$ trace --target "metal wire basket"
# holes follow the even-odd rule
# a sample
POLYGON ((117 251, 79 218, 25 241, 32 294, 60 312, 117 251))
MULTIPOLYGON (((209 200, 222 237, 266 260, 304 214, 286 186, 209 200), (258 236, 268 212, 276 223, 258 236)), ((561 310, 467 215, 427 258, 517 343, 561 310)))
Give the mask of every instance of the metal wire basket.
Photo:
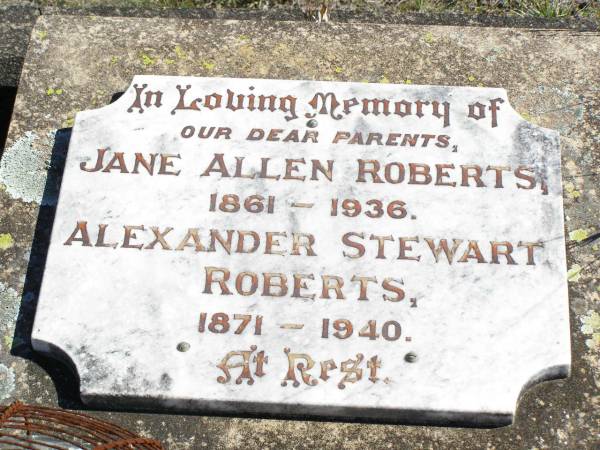
POLYGON ((59 450, 107 450, 111 449, 122 450, 164 450, 163 446, 155 440, 140 437, 127 430, 110 423, 102 421, 86 415, 48 407, 30 406, 17 401, 6 407, 0 407, 0 449, 59 450))

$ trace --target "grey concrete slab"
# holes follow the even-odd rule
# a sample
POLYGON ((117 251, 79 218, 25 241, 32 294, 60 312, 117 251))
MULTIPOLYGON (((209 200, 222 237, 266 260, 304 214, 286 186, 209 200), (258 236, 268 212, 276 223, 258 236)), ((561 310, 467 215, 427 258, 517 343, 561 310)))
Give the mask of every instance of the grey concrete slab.
POLYGON ((595 62, 600 51, 599 32, 441 26, 381 25, 362 23, 320 25, 302 22, 162 19, 44 16, 38 20, 24 68, 6 149, 0 164, 0 281, 1 314, 0 401, 6 403, 16 398, 33 403, 81 409, 76 382, 66 369, 31 352, 29 337, 44 261, 67 134, 56 130, 70 126, 77 111, 99 107, 128 86, 134 73, 212 76, 337 80, 450 85, 480 85, 506 88, 513 107, 530 121, 561 132, 565 217, 569 235, 570 301, 573 350, 572 378, 533 386, 522 395, 514 426, 488 430, 312 421, 116 412, 91 412, 133 430, 162 440, 171 448, 468 448, 595 448, 600 430, 600 289, 599 246, 594 237, 600 225, 599 173, 600 161, 600 91, 600 67, 595 62))

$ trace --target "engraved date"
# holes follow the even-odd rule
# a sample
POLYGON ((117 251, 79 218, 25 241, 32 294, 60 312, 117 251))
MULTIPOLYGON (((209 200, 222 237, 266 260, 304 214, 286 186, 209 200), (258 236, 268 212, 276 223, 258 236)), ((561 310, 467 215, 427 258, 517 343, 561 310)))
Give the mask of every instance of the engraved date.
MULTIPOLYGON (((378 328, 376 320, 368 320, 366 324, 358 332, 358 336, 367 338, 370 340, 375 340, 382 336, 384 340, 395 341, 399 339, 401 335, 401 325, 396 321, 392 320, 384 322, 380 329, 378 328)), ((322 320, 322 338, 329 338, 331 329, 335 330, 330 334, 339 339, 346 339, 353 335, 355 329, 353 324, 350 320, 344 319, 339 319, 331 321, 328 317, 322 320)))
POLYGON ((381 200, 375 199, 368 200, 364 202, 354 199, 341 199, 335 198, 331 200, 331 207, 330 216, 338 216, 338 212, 347 217, 358 217, 361 213, 370 218, 381 218, 386 214, 393 219, 403 219, 407 214, 405 201, 395 200, 386 205, 381 200))
POLYGON ((251 330, 253 327, 253 335, 262 335, 262 328, 263 316, 259 315, 254 316, 245 314, 233 314, 231 319, 229 314, 220 312, 212 314, 210 318, 206 312, 201 312, 199 321, 198 330, 201 334, 207 331, 217 334, 223 334, 233 330, 234 334, 242 334, 251 323, 250 328, 251 330), (239 323, 233 323, 233 321, 239 321, 239 323))
POLYGON ((210 194, 210 200, 209 211, 214 212, 218 210, 222 212, 231 213, 235 213, 243 209, 248 212, 253 213, 260 213, 265 212, 270 215, 274 212, 275 202, 275 197, 273 196, 264 197, 258 194, 248 196, 245 199, 236 194, 226 194, 220 195, 217 193, 210 194))

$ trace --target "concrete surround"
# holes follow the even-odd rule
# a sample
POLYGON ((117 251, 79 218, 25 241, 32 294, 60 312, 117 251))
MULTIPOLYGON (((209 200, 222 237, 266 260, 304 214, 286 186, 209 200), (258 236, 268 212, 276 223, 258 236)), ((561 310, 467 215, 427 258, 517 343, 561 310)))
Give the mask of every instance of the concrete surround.
POLYGON ((489 430, 340 423, 104 412, 98 414, 133 430, 162 440, 172 448, 232 447, 349 448, 413 448, 417 447, 470 448, 592 448, 598 432, 598 385, 600 381, 598 312, 599 292, 598 248, 583 237, 598 231, 600 205, 597 172, 599 164, 597 104, 600 69, 595 62, 600 46, 600 38, 596 32, 433 26, 379 25, 354 23, 319 26, 311 23, 119 18, 43 16, 37 22, 23 70, 11 128, 0 167, 0 204, 4 213, 0 220, 0 296, 3 307, 0 324, 3 337, 0 361, 0 394, 4 403, 16 398, 29 402, 83 408, 70 371, 31 352, 30 335, 61 172, 64 163, 66 131, 58 131, 72 126, 76 112, 105 106, 114 94, 126 90, 135 74, 176 75, 376 82, 451 86, 478 85, 504 88, 514 109, 530 123, 559 131, 561 138, 563 194, 569 270, 571 338, 573 346, 572 376, 566 380, 539 384, 521 395, 513 426, 489 430))

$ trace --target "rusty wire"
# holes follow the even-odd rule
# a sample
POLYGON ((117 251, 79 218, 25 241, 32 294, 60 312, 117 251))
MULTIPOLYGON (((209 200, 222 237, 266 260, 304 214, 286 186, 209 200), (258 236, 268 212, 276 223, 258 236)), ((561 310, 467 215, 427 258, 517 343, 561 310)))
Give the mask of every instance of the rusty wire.
POLYGON ((17 401, 6 407, 0 407, 0 449, 57 450, 164 450, 162 446, 158 441, 138 436, 125 429, 110 423, 99 420, 83 414, 46 407, 30 406, 17 401))

